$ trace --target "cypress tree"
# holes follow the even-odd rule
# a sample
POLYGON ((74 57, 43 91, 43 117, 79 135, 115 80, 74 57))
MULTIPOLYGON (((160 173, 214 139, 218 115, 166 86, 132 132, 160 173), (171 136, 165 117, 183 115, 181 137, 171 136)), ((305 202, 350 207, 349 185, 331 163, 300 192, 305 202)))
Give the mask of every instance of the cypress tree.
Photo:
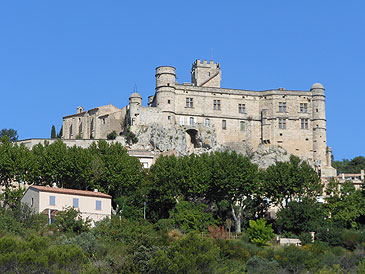
POLYGON ((51 134, 51 139, 55 139, 56 137, 56 130, 54 125, 52 125, 51 134))

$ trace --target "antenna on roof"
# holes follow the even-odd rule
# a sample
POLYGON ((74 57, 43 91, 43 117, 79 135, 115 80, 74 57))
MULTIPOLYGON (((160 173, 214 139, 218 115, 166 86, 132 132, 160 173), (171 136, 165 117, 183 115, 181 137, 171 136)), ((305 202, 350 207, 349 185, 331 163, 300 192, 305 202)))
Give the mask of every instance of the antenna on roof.
POLYGON ((134 84, 134 92, 137 92, 137 86, 138 85, 134 84))

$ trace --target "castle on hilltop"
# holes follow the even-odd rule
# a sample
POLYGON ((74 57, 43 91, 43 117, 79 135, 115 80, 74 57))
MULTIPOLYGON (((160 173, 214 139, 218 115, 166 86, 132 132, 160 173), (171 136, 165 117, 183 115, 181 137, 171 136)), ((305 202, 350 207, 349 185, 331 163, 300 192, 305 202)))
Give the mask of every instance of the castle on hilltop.
POLYGON ((184 131, 188 138, 186 139, 192 146, 199 147, 199 137, 202 131, 215 133, 217 143, 228 146, 234 147, 241 144, 256 149, 259 145, 268 146, 280 146, 290 153, 313 160, 314 165, 320 170, 323 176, 335 176, 336 172, 331 166, 331 148, 327 146, 326 133, 325 100, 325 89, 320 83, 313 84, 310 90, 287 90, 282 88, 259 91, 237 89, 221 88, 221 69, 218 63, 197 60, 192 64, 191 75, 191 83, 180 83, 176 82, 175 68, 170 66, 161 66, 156 68, 156 86, 154 95, 148 97, 148 106, 142 106, 142 96, 136 92, 132 93, 129 98, 129 105, 121 109, 111 105, 103 106, 85 111, 82 107, 78 107, 76 114, 63 117, 63 139, 106 139, 107 135, 114 130, 121 135, 128 129, 133 132, 138 131, 141 127, 146 128, 153 124, 160 124, 164 128, 175 127, 184 131))

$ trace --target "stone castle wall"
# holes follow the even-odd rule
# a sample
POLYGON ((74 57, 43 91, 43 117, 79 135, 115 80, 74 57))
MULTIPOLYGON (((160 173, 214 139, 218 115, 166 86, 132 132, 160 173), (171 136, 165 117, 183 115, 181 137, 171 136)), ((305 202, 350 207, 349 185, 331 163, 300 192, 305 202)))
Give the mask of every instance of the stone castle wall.
POLYGON ((130 96, 129 105, 122 110, 110 105, 64 117, 64 138, 75 138, 75 133, 71 135, 69 131, 71 125, 76 129, 81 121, 85 126, 83 138, 93 133, 95 138, 106 138, 107 133, 116 130, 119 134, 125 130, 124 126, 129 126, 133 132, 140 132, 141 127, 145 128, 153 124, 159 124, 163 127, 186 127, 186 131, 191 137, 186 140, 199 139, 199 132, 203 126, 205 135, 210 129, 214 133, 218 144, 232 146, 246 146, 255 150, 260 145, 281 147, 292 154, 313 160, 317 166, 327 174, 333 174, 330 161, 331 150, 327 147, 326 135, 325 100, 324 87, 320 84, 314 84, 310 90, 286 90, 282 88, 260 91, 220 88, 221 76, 220 64, 197 60, 193 64, 191 72, 192 82, 182 84, 176 83, 175 68, 170 66, 163 66, 156 68, 156 90, 154 95, 149 97, 148 107, 142 106, 142 97, 136 92, 130 96), (92 118, 95 123, 90 131, 92 118))

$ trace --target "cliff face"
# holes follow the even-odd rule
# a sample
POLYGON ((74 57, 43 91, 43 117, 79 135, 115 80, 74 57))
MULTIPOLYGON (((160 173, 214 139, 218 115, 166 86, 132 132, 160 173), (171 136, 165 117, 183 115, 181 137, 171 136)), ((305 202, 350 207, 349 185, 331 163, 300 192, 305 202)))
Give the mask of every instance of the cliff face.
POLYGON ((230 151, 235 151, 249 157, 253 163, 257 164, 261 168, 266 168, 278 162, 289 161, 290 155, 286 150, 280 147, 273 146, 261 145, 254 151, 250 145, 243 142, 239 143, 218 144, 214 129, 198 125, 194 126, 173 126, 165 127, 158 123, 154 123, 147 126, 135 126, 133 130, 138 139, 138 143, 132 145, 131 149, 151 150, 160 153, 167 153, 169 152, 178 156, 188 155, 192 153, 198 154, 229 150, 230 151))

